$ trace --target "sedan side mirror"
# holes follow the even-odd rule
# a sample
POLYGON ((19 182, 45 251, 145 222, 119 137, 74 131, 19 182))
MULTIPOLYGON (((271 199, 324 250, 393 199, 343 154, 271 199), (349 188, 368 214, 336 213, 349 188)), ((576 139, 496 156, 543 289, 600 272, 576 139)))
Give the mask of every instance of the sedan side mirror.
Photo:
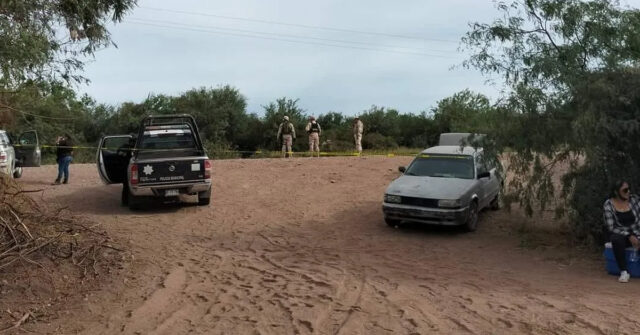
POLYGON ((483 172, 478 174, 478 179, 488 178, 492 177, 491 176, 490 172, 483 172))
POLYGON ((401 166, 398 168, 399 172, 404 173, 405 173, 406 169, 406 167, 402 166, 401 166))

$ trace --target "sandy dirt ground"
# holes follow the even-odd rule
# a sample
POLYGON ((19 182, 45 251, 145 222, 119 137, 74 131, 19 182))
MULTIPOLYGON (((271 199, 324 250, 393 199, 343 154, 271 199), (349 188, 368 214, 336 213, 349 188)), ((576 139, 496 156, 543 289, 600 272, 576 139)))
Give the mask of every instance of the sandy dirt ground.
POLYGON ((120 185, 102 185, 94 165, 72 165, 70 185, 50 186, 56 172, 53 166, 25 170, 22 182, 26 189, 45 188, 43 194, 33 194, 36 199, 63 206, 99 224, 131 251, 130 259, 119 273, 104 280, 99 288, 68 297, 68 303, 55 305, 56 318, 24 328, 39 333, 126 334, 459 334, 640 334, 640 278, 623 285, 604 272, 602 261, 592 254, 580 258, 564 248, 526 249, 511 227, 520 223, 523 216, 503 211, 481 213, 479 231, 469 234, 455 229, 414 226, 397 229, 386 226, 381 213, 381 197, 388 183, 397 176, 397 166, 407 164, 410 158, 367 158, 280 159, 215 161, 213 198, 211 206, 156 206, 135 213, 120 205, 120 185))

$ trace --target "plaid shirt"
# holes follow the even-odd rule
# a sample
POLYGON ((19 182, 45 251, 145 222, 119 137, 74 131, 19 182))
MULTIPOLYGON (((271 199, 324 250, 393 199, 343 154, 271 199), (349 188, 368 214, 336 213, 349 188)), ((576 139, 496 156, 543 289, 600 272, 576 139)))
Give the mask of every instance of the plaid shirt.
POLYGON ((635 222, 629 227, 623 226, 619 221, 616 215, 616 210, 611 200, 609 199, 605 201, 604 206, 604 222, 606 226, 611 233, 627 236, 631 234, 635 235, 640 237, 640 198, 635 195, 631 195, 629 200, 631 209, 635 217, 635 222))

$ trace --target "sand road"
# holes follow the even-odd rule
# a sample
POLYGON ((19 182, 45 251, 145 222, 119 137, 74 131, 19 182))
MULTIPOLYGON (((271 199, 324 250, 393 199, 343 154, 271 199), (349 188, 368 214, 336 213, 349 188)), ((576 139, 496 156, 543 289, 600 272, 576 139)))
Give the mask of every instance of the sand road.
POLYGON ((570 258, 562 248, 544 251, 519 248, 519 238, 509 227, 523 218, 505 211, 481 213, 479 231, 467 234, 458 230, 414 226, 398 229, 385 226, 381 211, 381 198, 386 185, 398 175, 396 166, 406 164, 411 158, 367 158, 348 158, 237 160, 214 161, 214 196, 210 206, 162 206, 134 212, 120 206, 120 185, 103 186, 93 165, 71 165, 71 185, 49 186, 55 175, 55 166, 26 169, 21 181, 26 188, 45 188, 44 196, 34 195, 37 199, 59 204, 98 223, 131 251, 132 257, 124 269, 72 304, 56 306, 58 317, 33 329, 39 332, 99 334, 472 334, 640 334, 640 278, 625 285, 604 273, 598 257, 570 258))

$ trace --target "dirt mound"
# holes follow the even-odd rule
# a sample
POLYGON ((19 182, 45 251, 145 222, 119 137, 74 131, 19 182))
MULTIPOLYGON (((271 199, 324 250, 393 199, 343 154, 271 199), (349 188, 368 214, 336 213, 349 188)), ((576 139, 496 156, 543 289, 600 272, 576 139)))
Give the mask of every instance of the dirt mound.
POLYGON ((71 297, 95 280, 90 280, 110 271, 121 259, 121 248, 114 246, 113 242, 105 232, 98 229, 90 222, 66 213, 65 208, 51 209, 42 202, 37 201, 27 195, 40 190, 25 190, 11 178, 0 173, 0 332, 14 329, 31 320, 36 321, 40 318, 46 318, 46 309, 61 299, 71 297))

